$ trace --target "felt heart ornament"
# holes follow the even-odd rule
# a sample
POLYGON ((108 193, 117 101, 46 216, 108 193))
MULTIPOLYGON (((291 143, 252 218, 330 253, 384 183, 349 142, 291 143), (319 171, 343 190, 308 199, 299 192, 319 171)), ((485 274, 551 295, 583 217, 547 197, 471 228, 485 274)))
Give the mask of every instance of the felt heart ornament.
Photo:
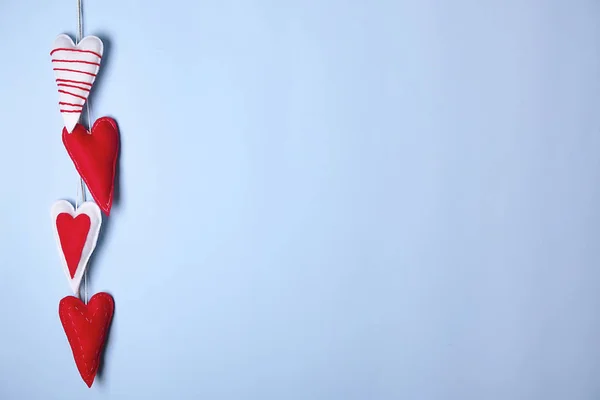
POLYGON ((93 295, 86 306, 79 298, 72 296, 64 297, 59 304, 59 316, 73 354, 77 368, 86 384, 91 388, 100 364, 100 359, 113 315, 114 309, 114 300, 108 293, 102 292, 93 295))
POLYGON ((64 271, 74 294, 78 295, 81 281, 89 260, 96 246, 99 235, 102 219, 100 208, 93 202, 84 202, 76 211, 69 201, 59 200, 51 207, 51 216, 53 223, 55 237, 64 271))
POLYGON ((70 134, 64 127, 62 136, 64 145, 78 172, 86 183, 92 196, 101 209, 109 216, 112 205, 114 190, 114 183, 119 144, 119 134, 116 122, 108 117, 102 117, 95 121, 90 133, 79 123, 70 134))
POLYGON ((103 43, 98 37, 92 36, 85 37, 76 45, 68 35, 62 34, 55 39, 51 53, 53 67, 59 94, 59 108, 63 118, 65 126, 68 132, 72 132, 78 122, 85 103, 98 73, 103 52, 103 43))

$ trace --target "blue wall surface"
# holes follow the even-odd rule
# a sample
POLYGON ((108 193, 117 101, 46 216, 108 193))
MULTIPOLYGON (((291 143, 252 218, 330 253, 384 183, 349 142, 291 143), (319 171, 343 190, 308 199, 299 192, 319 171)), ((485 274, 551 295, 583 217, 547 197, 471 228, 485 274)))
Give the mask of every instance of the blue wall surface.
POLYGON ((396 400, 582 400, 600 399, 600 3, 593 0, 361 0, 237 0, 161 2, 125 0, 85 1, 85 33, 98 35, 106 42, 104 65, 91 102, 93 117, 115 116, 121 129, 120 194, 90 268, 90 292, 109 291, 115 298, 116 312, 102 373, 90 390, 80 379, 57 314, 59 300, 70 293, 56 250, 48 209, 57 198, 76 198, 77 175, 61 143, 62 121, 49 53, 55 35, 76 32, 76 1, 0 0, 0 167, 2 182, 0 229, 0 399, 396 400))

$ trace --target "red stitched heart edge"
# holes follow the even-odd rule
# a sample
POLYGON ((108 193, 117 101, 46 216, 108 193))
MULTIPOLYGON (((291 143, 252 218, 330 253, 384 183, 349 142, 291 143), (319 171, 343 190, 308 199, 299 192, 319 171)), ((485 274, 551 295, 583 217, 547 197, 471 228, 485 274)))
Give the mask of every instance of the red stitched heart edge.
POLYGON ((92 196, 100 208, 109 216, 113 201, 115 186, 116 172, 120 142, 118 125, 115 120, 109 117, 101 117, 96 120, 90 131, 78 123, 70 134, 66 128, 63 128, 62 139, 64 146, 76 169, 86 184, 92 196), (102 129, 106 123, 114 131, 116 138, 114 146, 111 150, 109 165, 110 170, 102 168, 107 166, 96 165, 89 171, 89 163, 82 163, 81 157, 94 158, 97 153, 94 149, 90 149, 84 154, 72 148, 72 141, 75 136, 83 134, 89 135, 94 135, 94 132, 102 129), (98 175, 110 175, 110 184, 108 188, 103 185, 101 187, 96 185, 98 175), (86 164, 88 168, 84 167, 86 164))
POLYGON ((64 297, 59 304, 59 316, 69 342, 77 367, 84 382, 91 388, 98 370, 101 356, 114 312, 114 299, 107 293, 101 292, 93 295, 86 306, 79 298, 72 296, 64 297))

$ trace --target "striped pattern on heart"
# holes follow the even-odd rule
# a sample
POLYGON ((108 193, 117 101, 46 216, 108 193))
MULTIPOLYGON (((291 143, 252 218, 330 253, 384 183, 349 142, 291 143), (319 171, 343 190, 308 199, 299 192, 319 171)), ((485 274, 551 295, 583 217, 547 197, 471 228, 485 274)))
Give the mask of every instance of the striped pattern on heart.
POLYGON ((63 117, 66 129, 70 133, 78 122, 85 103, 88 97, 99 70, 103 52, 103 43, 98 37, 92 36, 85 37, 76 45, 68 35, 61 34, 56 38, 51 53, 53 69, 55 73, 56 81, 58 87, 60 111, 63 117))

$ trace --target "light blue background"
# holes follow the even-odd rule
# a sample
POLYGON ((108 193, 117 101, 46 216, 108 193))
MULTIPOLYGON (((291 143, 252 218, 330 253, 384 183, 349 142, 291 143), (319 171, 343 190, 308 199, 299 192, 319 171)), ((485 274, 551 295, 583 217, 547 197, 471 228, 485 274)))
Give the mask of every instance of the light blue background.
POLYGON ((121 128, 120 195, 91 268, 91 292, 110 291, 117 305, 103 372, 90 391, 80 379, 57 314, 58 301, 70 292, 58 259, 49 216, 50 205, 59 198, 75 198, 78 178, 60 142, 62 123, 49 53, 55 35, 76 30, 75 0, 41 1, 0 0, 0 167, 2 182, 0 225, 0 399, 77 399, 438 400, 599 399, 600 383, 600 3, 592 0, 425 0, 353 1, 347 0, 85 1, 85 33, 99 35, 108 43, 103 68, 92 103, 94 117, 115 116, 121 128))

